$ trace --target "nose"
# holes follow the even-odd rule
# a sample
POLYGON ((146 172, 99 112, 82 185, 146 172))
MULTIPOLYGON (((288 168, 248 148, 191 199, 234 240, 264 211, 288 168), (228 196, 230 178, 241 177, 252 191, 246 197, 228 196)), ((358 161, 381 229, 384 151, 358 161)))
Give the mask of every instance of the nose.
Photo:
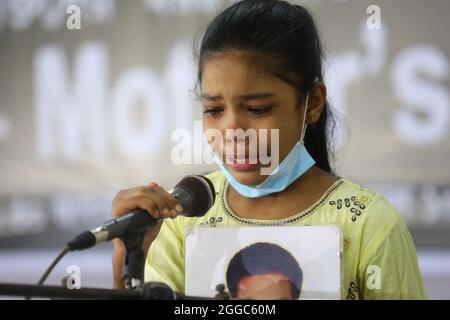
POLYGON ((240 143, 245 142, 245 137, 241 134, 236 134, 238 130, 242 130, 244 133, 247 129, 243 117, 238 114, 235 110, 232 110, 226 114, 223 124, 222 129, 226 142, 236 142, 240 143))

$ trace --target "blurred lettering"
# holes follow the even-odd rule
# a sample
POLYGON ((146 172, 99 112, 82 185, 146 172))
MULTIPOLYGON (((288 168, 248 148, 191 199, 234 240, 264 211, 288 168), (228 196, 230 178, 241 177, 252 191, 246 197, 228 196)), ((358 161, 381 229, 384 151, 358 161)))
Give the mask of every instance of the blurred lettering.
POLYGON ((392 126, 394 134, 400 141, 413 146, 426 146, 439 143, 447 136, 450 125, 450 100, 448 91, 445 85, 438 83, 448 80, 449 70, 449 63, 444 53, 436 48, 428 45, 415 45, 403 49, 394 60, 391 72, 391 83, 395 95, 402 104, 402 108, 395 111, 392 120, 392 126))
POLYGON ((57 148, 61 151, 62 158, 72 161, 77 161, 81 159, 83 142, 87 147, 90 153, 97 157, 104 156, 106 151, 106 134, 105 130, 106 122, 105 109, 107 70, 107 49, 100 43, 88 43, 81 46, 75 54, 74 72, 73 81, 69 81, 66 54, 60 46, 54 45, 46 46, 38 50, 34 57, 35 108, 36 140, 37 155, 41 160, 48 161, 57 157, 57 148))

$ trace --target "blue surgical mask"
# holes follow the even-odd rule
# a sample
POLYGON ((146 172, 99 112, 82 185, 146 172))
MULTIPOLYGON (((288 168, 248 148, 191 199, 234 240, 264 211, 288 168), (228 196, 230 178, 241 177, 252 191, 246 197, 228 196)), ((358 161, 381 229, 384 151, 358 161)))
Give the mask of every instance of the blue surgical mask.
POLYGON ((290 184, 296 180, 315 164, 315 162, 306 149, 304 145, 304 135, 306 131, 307 124, 305 123, 306 117, 306 111, 308 106, 309 92, 306 97, 305 110, 303 120, 303 129, 300 140, 298 141, 279 165, 263 182, 255 186, 248 186, 237 181, 223 164, 217 156, 214 156, 214 160, 218 165, 232 187, 243 196, 251 198, 255 198, 282 191, 286 189, 290 184))

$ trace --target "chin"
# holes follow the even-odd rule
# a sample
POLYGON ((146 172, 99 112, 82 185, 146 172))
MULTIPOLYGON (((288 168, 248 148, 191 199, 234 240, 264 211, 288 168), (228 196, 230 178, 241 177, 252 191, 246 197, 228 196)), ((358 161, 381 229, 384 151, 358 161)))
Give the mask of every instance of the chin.
POLYGON ((229 169, 233 176, 239 183, 250 186, 259 184, 265 180, 266 176, 264 176, 260 175, 259 168, 257 171, 245 172, 240 172, 232 171, 232 169, 229 169))

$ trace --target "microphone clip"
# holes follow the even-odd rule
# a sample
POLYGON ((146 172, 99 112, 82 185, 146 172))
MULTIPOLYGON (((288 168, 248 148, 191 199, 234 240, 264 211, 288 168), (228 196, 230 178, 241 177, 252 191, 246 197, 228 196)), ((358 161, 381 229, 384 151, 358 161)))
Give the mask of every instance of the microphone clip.
POLYGON ((145 230, 141 231, 127 234, 119 238, 124 242, 126 250, 126 254, 123 263, 122 274, 122 278, 124 281, 125 288, 130 290, 135 289, 141 286, 144 282, 144 268, 146 255, 144 253, 142 249, 142 245, 145 234, 145 230))

